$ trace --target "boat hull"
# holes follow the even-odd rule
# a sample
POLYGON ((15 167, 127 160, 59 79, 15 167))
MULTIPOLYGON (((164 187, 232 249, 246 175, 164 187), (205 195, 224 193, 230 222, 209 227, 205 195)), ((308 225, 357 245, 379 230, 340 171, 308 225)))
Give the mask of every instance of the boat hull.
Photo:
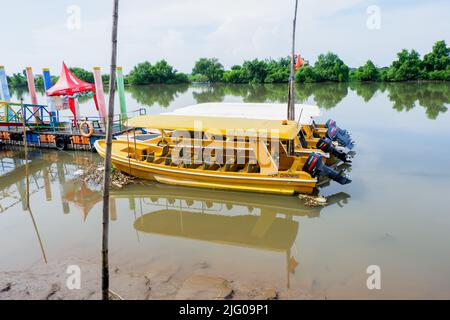
MULTIPOLYGON (((263 176, 255 174, 242 176, 234 174, 228 174, 221 172, 196 170, 148 163, 142 161, 138 161, 117 155, 113 151, 112 158, 112 162, 113 166, 124 173, 144 179, 151 180, 166 184, 191 187, 252 192, 268 193, 273 194, 291 195, 297 193, 312 193, 318 180, 312 178, 308 179, 300 179, 297 177, 277 177, 263 176)), ((98 153, 103 157, 105 156, 105 151, 98 140, 95 145, 98 153)))
POLYGON ((281 181, 277 183, 275 182, 267 183, 246 181, 238 178, 232 179, 231 181, 223 179, 216 179, 198 177, 188 178, 185 174, 169 173, 160 173, 156 168, 138 168, 135 166, 122 163, 113 159, 112 162, 115 168, 127 174, 144 179, 156 181, 160 183, 172 185, 191 187, 214 189, 255 192, 275 194, 290 195, 297 193, 312 193, 316 183, 305 183, 302 185, 281 181))

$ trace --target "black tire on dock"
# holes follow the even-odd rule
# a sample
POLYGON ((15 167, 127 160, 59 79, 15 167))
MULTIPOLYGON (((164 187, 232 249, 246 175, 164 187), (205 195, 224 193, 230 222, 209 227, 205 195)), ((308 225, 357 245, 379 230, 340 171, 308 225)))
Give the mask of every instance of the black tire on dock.
POLYGON ((67 142, 65 138, 63 137, 57 137, 55 143, 57 149, 61 151, 67 149, 67 142))

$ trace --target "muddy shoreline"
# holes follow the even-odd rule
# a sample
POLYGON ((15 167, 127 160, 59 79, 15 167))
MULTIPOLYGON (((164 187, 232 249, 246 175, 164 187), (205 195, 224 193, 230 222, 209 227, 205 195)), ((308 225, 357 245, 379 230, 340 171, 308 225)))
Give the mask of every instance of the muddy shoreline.
MULTIPOLYGON (((259 283, 244 282, 232 279, 228 279, 215 275, 204 265, 199 265, 197 269, 192 271, 187 274, 181 271, 179 267, 173 265, 155 264, 139 272, 117 267, 110 270, 110 289, 118 295, 113 299, 136 300, 240 300, 246 299, 253 300, 288 299, 324 299, 324 295, 313 295, 298 289, 279 289, 259 283)), ((0 272, 0 300, 95 300, 101 298, 101 291, 100 262, 77 259, 71 259, 47 264, 40 263, 27 270, 22 271, 0 272), (74 273, 67 273, 68 266, 79 266, 81 273, 80 289, 69 289, 67 285, 68 279, 74 273)))

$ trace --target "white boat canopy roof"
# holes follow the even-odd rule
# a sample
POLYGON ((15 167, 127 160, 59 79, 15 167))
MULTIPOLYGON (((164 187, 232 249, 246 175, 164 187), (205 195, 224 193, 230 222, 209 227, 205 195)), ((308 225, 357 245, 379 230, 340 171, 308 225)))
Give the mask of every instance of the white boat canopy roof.
MULTIPOLYGON (((287 117, 287 104, 277 103, 203 103, 201 104, 193 105, 177 109, 168 113, 163 113, 166 115, 191 116, 226 117, 254 119, 269 120, 285 120, 287 117)), ((300 124, 308 125, 312 123, 312 118, 320 116, 321 113, 319 107, 313 105, 297 104, 296 103, 295 108, 296 122, 301 115, 300 124)))

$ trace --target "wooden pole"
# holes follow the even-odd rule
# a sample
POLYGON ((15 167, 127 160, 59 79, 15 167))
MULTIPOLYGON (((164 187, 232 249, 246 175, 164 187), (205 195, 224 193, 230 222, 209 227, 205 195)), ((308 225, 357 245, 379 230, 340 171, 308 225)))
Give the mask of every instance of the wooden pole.
POLYGON ((106 152, 104 164, 105 169, 104 172, 103 195, 103 217, 102 252, 102 300, 109 300, 109 273, 108 250, 109 218, 109 192, 111 176, 112 135, 113 125, 115 91, 116 75, 117 47, 118 14, 119 8, 119 0, 114 0, 112 36, 112 48, 110 72, 109 90, 109 100, 107 120, 106 141, 106 152))
POLYGON ((26 187, 26 207, 30 215, 37 237, 41 250, 42 255, 45 263, 47 264, 47 259, 46 254, 40 234, 38 229, 37 224, 31 209, 30 202, 30 187, 29 182, 28 151, 27 132, 26 128, 25 113, 25 109, 23 99, 20 100, 22 115, 23 137, 24 148, 25 162, 26 187))
POLYGON ((23 99, 21 99, 21 108, 22 116, 23 136, 24 152, 26 164, 25 168, 26 182, 26 191, 27 189, 26 196, 26 207, 29 208, 29 182, 28 161, 28 152, 27 135, 26 124, 25 113, 25 109, 23 101, 23 99))
POLYGON ((291 59, 290 74, 289 85, 288 116, 288 120, 295 120, 295 85, 294 81, 295 71, 295 44, 296 24, 297 16, 298 0, 296 0, 295 5, 295 9, 293 22, 292 43, 291 59))
MULTIPOLYGON (((297 16, 298 0, 295 0, 295 9, 293 22, 292 43, 291 59, 290 74, 289 83, 288 102, 287 119, 290 120, 295 121, 295 85, 294 81, 295 69, 295 42, 296 24, 297 16)), ((293 154, 294 150, 294 145, 293 141, 288 141, 287 148, 288 154, 293 154)))

